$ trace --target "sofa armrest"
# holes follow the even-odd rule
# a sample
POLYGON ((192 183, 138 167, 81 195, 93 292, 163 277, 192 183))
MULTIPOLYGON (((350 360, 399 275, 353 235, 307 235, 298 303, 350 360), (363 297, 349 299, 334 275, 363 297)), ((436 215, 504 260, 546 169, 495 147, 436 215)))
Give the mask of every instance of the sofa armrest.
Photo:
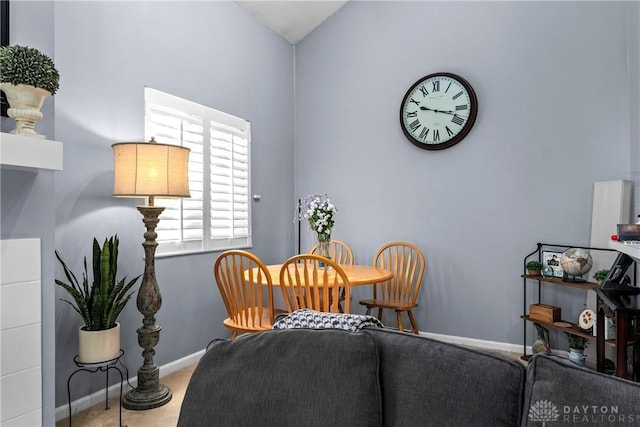
POLYGON ((529 362, 527 369, 527 378, 524 403, 524 411, 521 427, 541 426, 541 422, 547 422, 554 427, 584 425, 612 426, 617 425, 640 425, 640 384, 594 371, 577 365, 567 359, 558 356, 545 354, 536 354, 529 362))

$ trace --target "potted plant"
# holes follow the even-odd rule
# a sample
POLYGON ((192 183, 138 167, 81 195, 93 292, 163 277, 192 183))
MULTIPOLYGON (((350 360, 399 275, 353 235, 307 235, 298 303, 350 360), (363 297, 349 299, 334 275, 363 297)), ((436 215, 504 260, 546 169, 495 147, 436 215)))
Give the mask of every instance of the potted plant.
POLYGON ((586 356, 583 354, 589 343, 589 339, 585 337, 568 332, 566 332, 567 337, 569 345, 569 358, 576 363, 581 365, 585 365, 586 356))
POLYGON ((45 97, 53 95, 58 91, 60 76, 51 58, 36 49, 25 46, 13 45, 0 47, 0 88, 5 94, 10 107, 7 111, 8 115, 16 120, 16 128, 11 133, 44 138, 44 136, 36 133, 34 128, 35 122, 42 118, 41 108, 45 97))
POLYGON ((66 290, 73 300, 61 299, 72 306, 75 311, 79 313, 85 324, 79 329, 79 361, 85 363, 92 363, 110 360, 118 356, 120 349, 120 326, 116 321, 118 316, 133 294, 132 288, 141 275, 126 282, 126 276, 118 281, 116 279, 119 241, 117 235, 105 239, 102 248, 94 237, 93 242, 93 280, 90 285, 87 269, 87 259, 84 257, 84 271, 81 285, 76 276, 62 259, 59 253, 55 251, 56 257, 62 266, 68 283, 56 279, 55 283, 66 290))
POLYGON ((543 267, 542 263, 538 262, 540 261, 530 261, 526 264, 526 268, 527 270, 529 275, 533 275, 535 276, 540 275, 540 273, 543 267))
POLYGON ((609 272, 609 269, 600 269, 595 273, 593 277, 599 285, 600 284, 603 283, 602 282, 606 277, 609 272))

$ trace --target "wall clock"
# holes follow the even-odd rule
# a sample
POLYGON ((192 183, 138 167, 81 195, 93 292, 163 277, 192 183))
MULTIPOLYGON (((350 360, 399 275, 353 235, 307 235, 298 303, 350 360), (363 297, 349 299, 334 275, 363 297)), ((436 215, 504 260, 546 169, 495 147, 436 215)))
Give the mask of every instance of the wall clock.
POLYGON ((430 150, 438 150, 450 147, 461 141, 469 132, 474 125, 477 114, 477 98, 472 86, 460 76, 450 73, 435 73, 423 77, 411 86, 404 96, 400 109, 400 122, 403 132, 409 141, 420 148, 430 150))

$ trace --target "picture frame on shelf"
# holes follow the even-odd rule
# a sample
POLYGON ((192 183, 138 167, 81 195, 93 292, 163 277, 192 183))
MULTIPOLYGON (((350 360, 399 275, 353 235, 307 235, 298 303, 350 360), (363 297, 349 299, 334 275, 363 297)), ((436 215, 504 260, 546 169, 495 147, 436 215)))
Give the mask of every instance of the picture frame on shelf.
POLYGON ((542 261, 543 267, 548 266, 551 268, 553 277, 563 277, 563 270, 560 261, 562 253, 553 251, 543 251, 542 256, 542 261))

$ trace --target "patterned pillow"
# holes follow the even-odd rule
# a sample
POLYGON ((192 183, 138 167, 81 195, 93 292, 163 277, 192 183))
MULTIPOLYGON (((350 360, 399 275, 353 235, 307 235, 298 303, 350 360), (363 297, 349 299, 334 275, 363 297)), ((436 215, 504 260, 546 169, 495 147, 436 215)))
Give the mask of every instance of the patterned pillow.
POLYGON ((321 312, 309 309, 299 309, 290 314, 278 315, 271 329, 298 329, 302 328, 311 329, 339 329, 351 332, 356 332, 363 328, 368 326, 377 327, 384 327, 382 323, 375 317, 366 315, 321 312))

